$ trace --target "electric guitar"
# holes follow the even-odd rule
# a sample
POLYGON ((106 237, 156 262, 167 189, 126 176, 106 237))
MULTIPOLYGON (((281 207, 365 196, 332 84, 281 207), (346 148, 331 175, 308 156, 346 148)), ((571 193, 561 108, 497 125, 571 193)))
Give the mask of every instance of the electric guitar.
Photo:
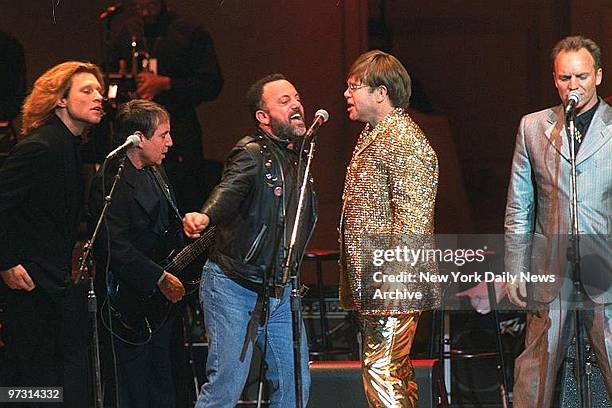
MULTIPOLYGON (((103 325, 117 338, 129 344, 138 345, 147 343, 156 332, 163 327, 169 315, 173 305, 161 292, 158 287, 150 296, 137 296, 134 291, 125 288, 119 281, 105 300, 100 313, 103 325)), ((199 238, 182 249, 173 251, 158 264, 166 271, 179 279, 185 288, 185 296, 195 292, 199 286, 202 268, 189 268, 197 259, 200 266, 205 262, 206 258, 203 254, 212 246, 216 235, 216 226, 211 226, 205 230, 199 238)))

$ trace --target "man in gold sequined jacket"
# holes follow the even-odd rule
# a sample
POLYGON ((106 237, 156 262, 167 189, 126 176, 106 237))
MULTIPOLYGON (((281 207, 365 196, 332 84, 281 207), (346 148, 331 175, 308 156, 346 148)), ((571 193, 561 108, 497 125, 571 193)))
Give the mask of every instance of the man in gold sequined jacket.
POLYGON ((357 312, 363 337, 363 383, 370 407, 416 407, 417 387, 409 354, 416 329, 420 311, 438 306, 440 298, 440 289, 434 284, 423 283, 416 279, 408 279, 398 282, 385 281, 380 277, 393 275, 397 277, 420 272, 435 273, 435 263, 427 262, 416 263, 388 262, 382 272, 372 267, 373 254, 378 250, 389 250, 400 247, 417 250, 426 248, 433 233, 434 223, 433 219, 438 177, 438 164, 436 155, 423 133, 406 112, 411 92, 410 77, 400 62, 391 55, 375 50, 361 55, 353 64, 347 77, 347 88, 344 94, 350 119, 367 123, 359 137, 347 170, 343 196, 343 207, 340 228, 341 256, 340 298, 343 308, 357 312))

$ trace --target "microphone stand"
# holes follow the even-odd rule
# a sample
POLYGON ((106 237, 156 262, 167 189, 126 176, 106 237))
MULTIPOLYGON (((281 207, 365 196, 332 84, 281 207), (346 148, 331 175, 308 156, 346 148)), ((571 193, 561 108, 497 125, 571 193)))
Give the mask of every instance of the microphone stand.
MULTIPOLYGON (((77 282, 85 278, 86 274, 89 282, 88 297, 88 310, 92 327, 92 336, 91 340, 93 367, 95 408, 103 408, 103 399, 101 383, 101 370, 99 344, 97 312, 97 299, 94 288, 94 278, 87 270, 91 263, 90 261, 91 251, 95 242, 108 208, 110 205, 115 188, 120 178, 125 165, 125 156, 121 161, 113 182, 111 189, 108 195, 104 197, 104 205, 91 238, 84 244, 84 253, 80 260, 78 274, 75 280, 77 282)), ((106 162, 105 160, 101 171, 104 172, 106 162)))
POLYGON ((574 291, 576 300, 575 319, 576 319, 575 330, 576 358, 574 366, 579 399, 580 405, 584 408, 591 408, 592 404, 590 387, 591 383, 591 373, 590 364, 586 365, 585 370, 583 370, 584 361, 584 340, 582 334, 584 299, 583 285, 581 279, 581 268, 578 220, 577 185, 576 174, 576 154, 575 131, 575 110, 566 113, 565 122, 566 132, 569 138, 570 144, 570 159, 571 167, 570 188, 571 192, 570 215, 571 222, 570 245, 567 249, 567 259, 571 264, 574 291))
POLYGON ((310 167, 314 153, 315 143, 316 138, 313 136, 310 142, 310 147, 308 153, 308 159, 304 171, 294 223, 288 250, 288 254, 283 267, 283 281, 286 281, 291 272, 290 278, 292 287, 291 294, 291 303, 293 335, 293 347, 294 369, 296 408, 303 408, 302 394, 301 359, 301 298, 303 293, 300 282, 299 272, 296 261, 295 265, 296 267, 293 272, 291 270, 297 237, 298 230, 303 220, 302 219, 305 195, 310 173, 310 167))

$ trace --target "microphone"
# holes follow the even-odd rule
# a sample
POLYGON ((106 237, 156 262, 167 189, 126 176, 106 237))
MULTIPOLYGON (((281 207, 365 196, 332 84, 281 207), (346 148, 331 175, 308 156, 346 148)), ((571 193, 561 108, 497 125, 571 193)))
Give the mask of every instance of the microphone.
POLYGON ((118 4, 108 6, 98 17, 100 21, 102 21, 110 17, 112 17, 116 14, 122 12, 123 8, 123 4, 121 3, 116 3, 118 4))
POLYGON ((580 92, 576 90, 574 90, 570 92, 565 108, 565 113, 566 115, 572 112, 576 109, 576 107, 580 101, 581 97, 580 92))
POLYGON ((322 109, 319 109, 315 114, 314 122, 312 124, 305 134, 304 138, 308 138, 313 136, 317 131, 320 126, 325 123, 329 120, 329 114, 326 110, 322 109))
POLYGON ((128 136, 125 142, 121 145, 112 151, 106 156, 106 160, 112 159, 122 152, 132 147, 138 146, 140 142, 140 138, 138 135, 134 134, 129 136, 128 136))

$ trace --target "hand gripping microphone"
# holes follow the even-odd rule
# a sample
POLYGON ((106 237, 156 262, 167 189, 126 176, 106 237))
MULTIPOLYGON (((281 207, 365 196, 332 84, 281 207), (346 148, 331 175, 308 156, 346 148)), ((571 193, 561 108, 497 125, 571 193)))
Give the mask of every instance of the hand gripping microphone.
POLYGON ((565 108, 565 113, 566 115, 574 111, 579 103, 581 99, 580 91, 574 90, 570 92, 565 108))
POLYGON ((125 142, 121 145, 112 151, 106 156, 106 160, 112 159, 122 152, 132 147, 138 146, 140 142, 140 138, 138 135, 134 134, 129 136, 128 136, 125 142))
POLYGON ((314 120, 312 124, 305 134, 304 138, 308 138, 313 136, 317 131, 320 126, 329 120, 329 113, 325 110, 323 109, 319 109, 315 114, 315 116, 314 120))

